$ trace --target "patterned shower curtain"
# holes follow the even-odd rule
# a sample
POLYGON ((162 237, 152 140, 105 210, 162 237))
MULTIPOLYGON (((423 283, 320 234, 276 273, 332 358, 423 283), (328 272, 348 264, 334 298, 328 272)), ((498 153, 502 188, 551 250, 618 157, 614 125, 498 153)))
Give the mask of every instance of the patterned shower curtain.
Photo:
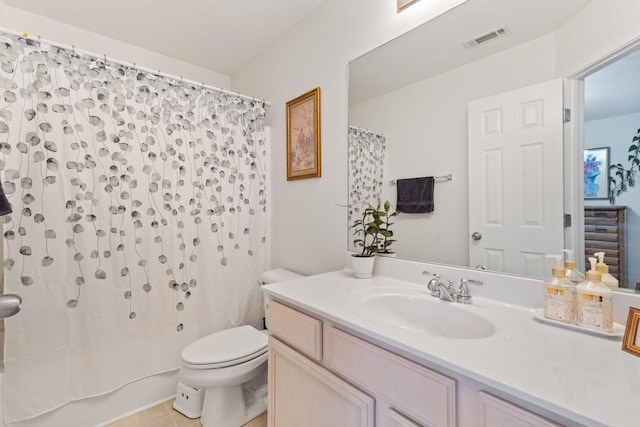
MULTIPOLYGON (((351 225, 355 219, 361 217, 363 206, 370 204, 375 205, 383 196, 384 163, 386 138, 380 134, 353 126, 348 127, 348 174, 349 180, 348 211, 348 224, 351 225)), ((356 250, 353 244, 350 231, 349 236, 349 250, 356 250)))
POLYGON ((195 338, 237 324, 260 324, 262 302, 257 280, 263 269, 266 208, 264 102, 198 87, 63 48, 7 34, 0 34, 0 167, 3 188, 14 212, 3 218, 5 292, 23 296, 23 310, 6 321, 4 399, 6 423, 31 418, 71 401, 110 392, 131 381, 178 368, 181 349, 195 338))

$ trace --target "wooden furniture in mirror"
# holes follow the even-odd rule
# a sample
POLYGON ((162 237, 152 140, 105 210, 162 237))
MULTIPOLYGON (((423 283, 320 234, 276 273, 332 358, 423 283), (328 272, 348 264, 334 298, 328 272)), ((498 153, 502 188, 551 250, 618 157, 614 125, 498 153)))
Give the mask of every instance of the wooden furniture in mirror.
POLYGON ((604 262, 608 265, 610 274, 617 278, 619 282, 619 287, 623 288, 627 288, 626 265, 625 219, 626 206, 585 206, 585 265, 589 266, 588 258, 593 257, 595 252, 605 252, 604 262))

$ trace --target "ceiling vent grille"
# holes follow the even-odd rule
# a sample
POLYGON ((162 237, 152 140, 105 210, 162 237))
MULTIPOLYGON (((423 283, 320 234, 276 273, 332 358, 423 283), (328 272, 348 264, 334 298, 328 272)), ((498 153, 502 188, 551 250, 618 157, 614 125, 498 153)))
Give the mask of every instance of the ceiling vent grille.
POLYGON ((510 33, 507 27, 502 27, 497 29, 477 37, 467 41, 462 44, 468 48, 473 48, 479 45, 506 35, 510 33))

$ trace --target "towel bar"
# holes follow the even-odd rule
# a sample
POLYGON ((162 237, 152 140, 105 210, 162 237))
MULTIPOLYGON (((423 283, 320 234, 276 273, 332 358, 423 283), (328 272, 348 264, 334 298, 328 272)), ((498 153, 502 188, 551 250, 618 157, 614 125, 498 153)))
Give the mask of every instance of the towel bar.
MULTIPOLYGON (((434 178, 435 182, 445 182, 452 181, 453 177, 452 173, 447 175, 439 176, 435 176, 434 178)), ((390 181, 390 185, 394 185, 396 184, 396 180, 395 179, 390 181)))

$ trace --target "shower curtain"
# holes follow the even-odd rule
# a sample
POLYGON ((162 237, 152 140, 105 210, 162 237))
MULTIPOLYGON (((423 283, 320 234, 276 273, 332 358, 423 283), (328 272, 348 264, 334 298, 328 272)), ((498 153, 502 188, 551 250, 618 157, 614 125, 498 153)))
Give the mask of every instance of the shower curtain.
MULTIPOLYGON (((383 196, 383 184, 386 137, 380 134, 353 126, 348 126, 348 174, 349 184, 348 207, 348 224, 352 225, 353 221, 361 216, 363 207, 369 204, 375 205, 383 196)), ((349 232, 349 250, 357 250, 352 241, 351 234, 349 232)))
POLYGON ((75 400, 106 393, 143 377, 177 369, 183 347, 203 335, 238 324, 260 325, 262 301, 257 281, 263 269, 266 207, 264 102, 196 86, 39 41, 2 33, 0 37, 0 166, 2 185, 14 212, 3 218, 5 292, 23 296, 23 310, 6 321, 4 395, 5 423, 31 418, 75 400))

